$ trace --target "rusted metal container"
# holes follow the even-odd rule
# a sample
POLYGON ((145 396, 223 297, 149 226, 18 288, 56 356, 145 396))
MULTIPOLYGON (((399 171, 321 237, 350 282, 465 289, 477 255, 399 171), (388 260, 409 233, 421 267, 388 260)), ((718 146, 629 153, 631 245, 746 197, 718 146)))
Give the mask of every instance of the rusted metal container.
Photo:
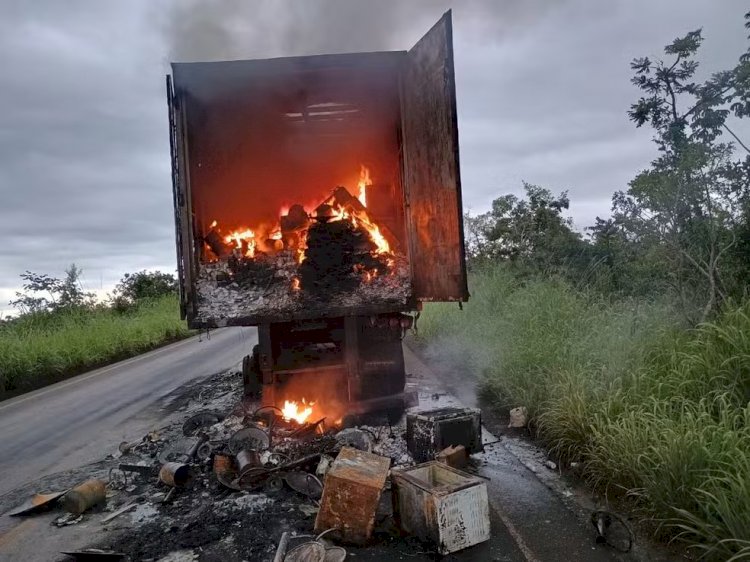
POLYGON ((483 451, 481 435, 481 411, 477 409, 448 407, 429 411, 411 413, 407 413, 407 446, 410 453, 417 462, 427 462, 435 459, 437 454, 449 446, 463 445, 469 455, 483 451))
POLYGON ((159 473, 159 479, 166 484, 173 487, 183 487, 187 485, 192 478, 191 469, 189 465, 175 462, 168 462, 163 465, 159 473))
POLYGON ((236 457, 239 474, 242 474, 249 469, 262 466, 259 453, 255 450, 251 450, 243 449, 237 453, 236 457))
POLYGON ((486 485, 482 479, 434 461, 392 472, 391 477, 394 488, 393 496, 395 516, 402 530, 423 540, 433 543, 440 554, 449 554, 488 540, 490 536, 489 506, 486 485))
POLYGON ((101 480, 93 479, 83 483, 66 493, 61 502, 63 509, 75 515, 79 515, 92 507, 105 501, 106 497, 106 483, 101 480))
POLYGON ((321 505, 315 523, 315 531, 319 533, 333 528, 338 529, 342 541, 357 544, 364 544, 369 538, 373 530, 375 515, 390 466, 391 459, 344 446, 326 475, 321 505))

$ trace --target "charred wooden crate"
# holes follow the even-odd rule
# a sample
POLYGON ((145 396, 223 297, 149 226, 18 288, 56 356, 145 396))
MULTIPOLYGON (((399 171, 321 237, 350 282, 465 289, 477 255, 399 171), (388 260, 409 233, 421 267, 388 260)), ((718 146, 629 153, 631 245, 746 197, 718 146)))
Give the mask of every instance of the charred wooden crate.
POLYGON ((192 327, 246 325, 399 312, 417 309, 420 301, 462 301, 468 299, 463 240, 451 19, 448 12, 411 50, 253 60, 175 63, 168 79, 177 246, 182 312, 192 327))
POLYGON ((486 484, 484 480, 434 461, 412 467, 392 471, 394 512, 403 531, 436 545, 439 554, 448 554, 488 540, 490 536, 489 507, 486 484))

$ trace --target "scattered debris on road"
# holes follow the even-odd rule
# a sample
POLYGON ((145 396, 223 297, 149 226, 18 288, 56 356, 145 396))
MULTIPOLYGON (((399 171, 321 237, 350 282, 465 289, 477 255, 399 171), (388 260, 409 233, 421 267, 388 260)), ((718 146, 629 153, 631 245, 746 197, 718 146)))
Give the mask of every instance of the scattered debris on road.
POLYGON ((525 406, 522 406, 511 409, 509 413, 510 417, 508 428, 523 428, 527 426, 528 420, 528 411, 525 406))
POLYGON ((237 400, 239 377, 225 374, 216 378, 209 392, 202 392, 184 404, 185 418, 146 434, 141 440, 121 443, 112 456, 108 481, 90 479, 68 491, 36 497, 16 511, 59 503, 67 512, 52 522, 59 527, 97 520, 104 532, 88 550, 69 553, 77 559, 106 559, 107 554, 133 560, 273 559, 275 552, 278 560, 344 560, 348 554, 401 544, 405 552, 420 543, 424 552, 453 552, 485 540, 477 527, 489 537, 486 498, 482 480, 450 466, 475 470, 468 452, 481 450, 479 410, 443 408, 405 415, 394 425, 387 415, 370 415, 355 427, 342 428, 323 419, 300 423, 246 398, 237 400), (435 529, 426 530, 401 523, 414 520, 414 509, 426 509, 393 497, 426 474, 445 474, 434 468, 424 469, 409 451, 407 417, 418 421, 411 434, 428 435, 415 450, 452 476, 448 481, 426 475, 419 493, 438 499, 442 518, 435 529), (413 431, 422 422, 432 427, 431 433, 413 431), (433 462, 437 456, 446 464, 433 462))
POLYGON ((8 514, 13 517, 18 516, 29 515, 47 510, 54 506, 57 502, 67 491, 66 489, 65 491, 42 494, 36 494, 8 514))
POLYGON ((124 553, 117 552, 109 550, 91 548, 75 551, 65 551, 61 553, 70 557, 79 562, 96 562, 117 561, 121 560, 125 557, 124 553))
POLYGON ((436 457, 437 461, 452 467, 459 469, 466 467, 468 463, 468 455, 466 449, 463 445, 451 445, 442 450, 436 457))
POLYGON ((634 541, 634 535, 632 530, 625 520, 616 514, 608 511, 598 510, 591 513, 591 521, 597 532, 596 541, 597 544, 605 544, 620 552, 625 553, 629 552, 632 548, 634 541))
POLYGON ((61 504, 64 510, 75 516, 79 516, 86 511, 104 502, 106 498, 106 482, 96 479, 91 479, 75 487, 64 495, 61 500, 61 504))

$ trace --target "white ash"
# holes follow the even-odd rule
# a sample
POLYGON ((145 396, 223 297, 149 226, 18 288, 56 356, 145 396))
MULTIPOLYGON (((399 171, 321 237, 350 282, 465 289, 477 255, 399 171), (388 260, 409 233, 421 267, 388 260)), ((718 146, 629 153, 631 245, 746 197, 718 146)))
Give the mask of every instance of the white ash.
POLYGON ((372 452, 382 456, 391 458, 394 465, 398 466, 412 464, 414 462, 408 452, 405 437, 405 425, 400 424, 395 426, 359 426, 359 429, 373 433, 376 437, 373 445, 372 452))
POLYGON ((151 503, 144 503, 142 504, 138 504, 130 514, 131 521, 136 524, 148 522, 158 516, 159 512, 151 503))
POLYGON ((287 257, 277 259, 275 275, 267 282, 257 285, 233 282, 224 285, 219 279, 230 277, 230 268, 227 260, 200 264, 196 285, 198 297, 197 320, 208 324, 225 325, 228 319, 255 316, 275 316, 294 315, 313 308, 324 310, 330 308, 354 308, 368 306, 389 306, 398 307, 407 305, 412 295, 411 278, 408 262, 404 257, 397 256, 391 273, 375 277, 371 281, 362 283, 350 291, 330 295, 326 301, 320 300, 328 295, 310 295, 303 289, 295 291, 292 287, 292 278, 297 276, 297 262, 287 257))
POLYGON ((182 550, 178 551, 174 551, 169 553, 165 556, 159 559, 157 562, 193 562, 198 560, 199 556, 192 550, 182 550))
POLYGON ((262 510, 265 506, 275 501, 265 494, 253 493, 242 493, 242 494, 230 496, 222 500, 213 503, 213 509, 217 511, 230 511, 238 509, 251 513, 262 510))

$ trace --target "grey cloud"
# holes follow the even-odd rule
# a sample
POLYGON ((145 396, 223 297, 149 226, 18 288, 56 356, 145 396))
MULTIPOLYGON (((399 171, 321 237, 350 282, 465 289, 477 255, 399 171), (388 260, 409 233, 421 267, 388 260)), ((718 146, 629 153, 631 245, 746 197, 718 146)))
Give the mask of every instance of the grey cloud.
MULTIPOLYGON (((637 130, 627 121, 626 109, 638 93, 629 83, 629 60, 638 55, 659 55, 664 44, 686 31, 703 25, 706 39, 701 55, 706 69, 728 68, 747 47, 742 20, 746 2, 728 0, 720 6, 698 0, 592 2, 585 0, 377 0, 241 0, 97 2, 93 0, 5 0, 0 29, 0 211, 0 311, 25 268, 59 275, 70 262, 80 263, 92 285, 112 286, 124 272, 144 268, 174 269, 174 246, 164 80, 169 60, 208 60, 410 48, 448 7, 454 8, 454 34, 465 207, 482 212, 496 195, 520 191, 522 179, 571 193, 573 217, 581 228, 608 211, 611 192, 622 188, 655 155, 646 130, 637 130)), ((750 127, 740 124, 737 131, 750 138, 750 127)))

